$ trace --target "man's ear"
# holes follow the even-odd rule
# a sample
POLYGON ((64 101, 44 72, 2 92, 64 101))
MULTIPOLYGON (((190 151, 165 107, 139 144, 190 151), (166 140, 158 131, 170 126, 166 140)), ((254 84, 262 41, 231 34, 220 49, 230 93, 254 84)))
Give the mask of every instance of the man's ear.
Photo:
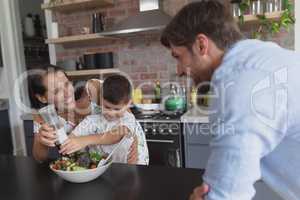
POLYGON ((196 51, 198 51, 202 56, 207 54, 208 52, 208 50, 209 40, 207 36, 203 34, 199 34, 196 36, 195 45, 196 51))
POLYGON ((39 95, 35 95, 37 99, 41 102, 45 104, 47 103, 47 98, 44 96, 39 95))

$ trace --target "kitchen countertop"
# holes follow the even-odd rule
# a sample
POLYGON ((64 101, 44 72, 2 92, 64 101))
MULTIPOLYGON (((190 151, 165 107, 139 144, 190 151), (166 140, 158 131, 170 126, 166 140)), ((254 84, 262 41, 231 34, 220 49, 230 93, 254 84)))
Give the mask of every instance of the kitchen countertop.
POLYGON ((26 200, 82 200, 86 199, 121 200, 180 200, 187 199, 195 187, 201 184, 201 177, 203 174, 203 170, 176 168, 172 168, 153 166, 140 166, 120 164, 114 164, 100 177, 92 182, 81 184, 77 184, 69 183, 63 180, 51 171, 46 164, 37 164, 32 158, 26 157, 0 156, 0 174, 1 178, 0 187, 0 199, 19 200, 19 199, 26 200))
MULTIPOLYGON (((204 114, 200 112, 200 110, 195 108, 191 108, 193 109, 188 110, 185 114, 181 116, 181 119, 160 120, 154 119, 137 119, 138 121, 143 123, 152 122, 172 123, 176 123, 180 122, 185 123, 209 123, 209 116, 204 114)), ((33 120, 32 115, 30 114, 24 114, 21 116, 22 120, 33 120)))
POLYGON ((171 119, 167 120, 151 119, 137 119, 138 122, 143 123, 154 123, 152 122, 159 123, 181 123, 181 120, 179 119, 171 119))
POLYGON ((33 120, 32 114, 23 114, 22 116, 21 114, 21 119, 24 120, 33 120))
POLYGON ((202 110, 195 108, 191 108, 193 109, 188 110, 185 114, 181 116, 181 122, 184 123, 209 123, 209 117, 208 115, 204 115, 204 114, 200 112, 202 110))

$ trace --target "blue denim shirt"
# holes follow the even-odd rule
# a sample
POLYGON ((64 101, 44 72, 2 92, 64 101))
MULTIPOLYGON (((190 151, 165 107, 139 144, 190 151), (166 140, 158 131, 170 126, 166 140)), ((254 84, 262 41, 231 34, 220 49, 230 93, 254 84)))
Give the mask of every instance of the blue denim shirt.
POLYGON ((300 55, 280 47, 274 43, 255 40, 244 40, 235 44, 225 55, 221 64, 214 74, 212 81, 214 93, 210 108, 214 137, 211 143, 212 152, 207 165, 204 180, 211 188, 205 200, 251 200, 255 194, 254 183, 261 179, 284 199, 289 200, 300 200, 300 55))

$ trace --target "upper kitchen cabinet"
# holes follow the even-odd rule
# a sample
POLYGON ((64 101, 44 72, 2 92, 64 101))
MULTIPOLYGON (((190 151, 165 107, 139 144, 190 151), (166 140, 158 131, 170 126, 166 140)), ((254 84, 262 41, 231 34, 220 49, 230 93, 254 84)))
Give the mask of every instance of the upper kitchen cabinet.
POLYGON ((42 4, 42 9, 46 10, 50 10, 65 13, 73 12, 75 11, 82 10, 95 9, 93 8, 105 7, 110 6, 114 4, 114 0, 75 0, 64 2, 66 1, 60 0, 50 0, 50 2, 48 3, 42 4))

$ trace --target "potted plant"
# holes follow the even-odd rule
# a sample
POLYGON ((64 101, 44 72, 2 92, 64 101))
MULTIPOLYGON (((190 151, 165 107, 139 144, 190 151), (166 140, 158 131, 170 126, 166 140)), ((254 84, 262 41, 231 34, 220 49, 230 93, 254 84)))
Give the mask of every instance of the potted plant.
MULTIPOLYGON (((258 28, 252 34, 252 38, 259 38, 261 39, 267 36, 269 33, 274 34, 278 33, 283 29, 289 30, 289 27, 295 23, 295 18, 293 14, 293 6, 289 0, 282 0, 283 8, 282 13, 278 20, 273 20, 266 17, 265 13, 256 15, 256 16, 258 20, 258 28)), ((249 0, 234 0, 233 3, 239 3, 240 13, 239 17, 239 21, 240 25, 244 25, 244 16, 247 12, 249 9, 251 1, 249 0)))

